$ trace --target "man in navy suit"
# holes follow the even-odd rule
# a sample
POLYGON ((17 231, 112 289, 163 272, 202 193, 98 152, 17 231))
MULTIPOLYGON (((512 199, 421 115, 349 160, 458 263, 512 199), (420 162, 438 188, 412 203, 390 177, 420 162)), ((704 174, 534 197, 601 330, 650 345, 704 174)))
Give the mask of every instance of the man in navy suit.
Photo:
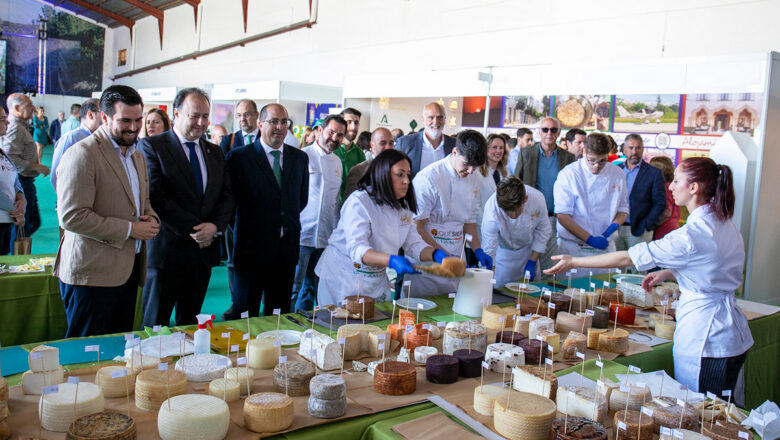
POLYGON ((243 99, 236 105, 235 116, 239 124, 240 129, 228 136, 227 135, 222 138, 220 145, 225 155, 231 150, 238 147, 251 144, 258 139, 259 134, 257 105, 253 100, 243 99))
POLYGON ((309 172, 307 154, 283 142, 290 123, 286 109, 281 104, 268 104, 260 110, 260 138, 250 145, 232 150, 227 156, 228 171, 234 193, 236 207, 233 245, 234 291, 231 313, 226 319, 235 319, 242 312, 248 309, 250 316, 258 316, 261 300, 264 304, 264 315, 271 315, 274 309, 281 309, 282 314, 289 312, 291 307, 291 292, 298 258, 301 228, 300 214, 308 202, 309 172))
POLYGON ((624 223, 619 228, 619 235, 616 241, 616 250, 625 250, 640 242, 649 242, 653 236, 653 231, 659 222, 659 217, 666 208, 665 183, 661 170, 649 164, 643 160, 643 142, 641 136, 637 134, 629 134, 625 139, 622 150, 626 158, 625 162, 619 165, 625 172, 627 180, 627 188, 629 196, 629 213, 624 223))
POLYGON ((162 223, 160 233, 150 241, 146 283, 143 290, 144 326, 167 325, 175 306, 175 325, 185 325, 197 323, 195 316, 200 313, 209 283, 212 268, 220 263, 219 241, 215 238, 218 232, 224 231, 233 213, 233 198, 222 152, 219 147, 201 138, 209 123, 209 99, 205 92, 196 88, 185 88, 178 92, 173 103, 174 124, 172 129, 161 134, 141 139, 139 146, 146 159, 150 177, 150 200, 162 223))
POLYGON ((422 114, 424 125, 424 131, 403 136, 397 139, 395 148, 407 154, 411 161, 411 167, 412 179, 422 169, 434 162, 442 159, 450 154, 455 144, 455 139, 444 135, 443 130, 445 123, 445 112, 444 107, 437 103, 433 102, 425 106, 422 114))

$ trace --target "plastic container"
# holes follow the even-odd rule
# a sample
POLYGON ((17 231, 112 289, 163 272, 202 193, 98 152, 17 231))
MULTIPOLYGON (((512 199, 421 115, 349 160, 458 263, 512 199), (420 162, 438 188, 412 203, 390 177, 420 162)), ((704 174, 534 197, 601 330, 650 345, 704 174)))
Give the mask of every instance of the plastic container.
POLYGON ((198 330, 194 334, 194 354, 206 354, 210 353, 211 339, 210 331, 206 327, 212 328, 212 320, 216 318, 214 315, 200 314, 195 317, 198 319, 198 330))

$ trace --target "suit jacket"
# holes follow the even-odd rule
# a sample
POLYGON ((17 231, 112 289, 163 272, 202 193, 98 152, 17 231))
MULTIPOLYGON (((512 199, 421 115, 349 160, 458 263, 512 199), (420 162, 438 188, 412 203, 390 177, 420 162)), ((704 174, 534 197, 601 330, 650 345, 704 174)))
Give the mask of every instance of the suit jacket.
POLYGON ((357 190, 358 183, 365 173, 371 163, 371 159, 368 159, 352 167, 349 172, 346 178, 343 199, 345 201, 351 193, 357 190))
MULTIPOLYGON (((110 139, 103 129, 98 129, 93 134, 74 145, 66 151, 58 168, 58 187, 57 202, 59 223, 64 230, 54 267, 54 275, 65 283, 75 285, 114 287, 124 284, 130 276, 134 265, 136 240, 128 236, 129 223, 136 221, 140 214, 159 218, 152 208, 149 198, 149 183, 145 159, 140 151, 135 151, 131 156, 138 175, 141 213, 137 212, 131 187, 126 171, 110 139)), ((145 243, 141 244, 141 275, 139 279, 139 287, 144 284, 146 273, 145 243)))
MULTIPOLYGON (((514 173, 527 185, 535 188, 537 178, 540 143, 537 142, 530 146, 521 149, 518 155, 517 164, 514 173)), ((559 171, 569 164, 576 160, 574 155, 565 150, 557 148, 558 166, 559 171)))
POLYGON ((207 173, 206 186, 203 195, 198 194, 191 165, 175 132, 171 129, 161 134, 142 139, 139 143, 139 148, 145 156, 149 171, 151 205, 159 215, 162 223, 160 232, 154 239, 149 241, 149 266, 162 269, 173 268, 197 267, 198 260, 208 267, 217 266, 220 261, 219 239, 206 248, 200 248, 190 236, 194 226, 206 222, 214 223, 218 231, 224 231, 233 213, 233 198, 224 157, 219 147, 202 139, 198 139, 207 173))
MULTIPOLYGON (((424 142, 423 140, 424 132, 419 132, 400 137, 396 142, 395 149, 403 152, 407 154, 411 161, 411 167, 412 179, 420 170, 421 155, 423 148, 424 142)), ((450 154, 455 145, 455 139, 449 136, 443 135, 443 145, 445 156, 450 154)))
POLYGON ((61 126, 62 122, 58 119, 54 119, 50 125, 49 130, 49 135, 53 143, 57 142, 61 136, 61 126))
MULTIPOLYGON (((629 207, 631 223, 631 234, 638 237, 647 230, 654 230, 658 224, 659 217, 666 208, 666 196, 665 183, 661 170, 642 160, 639 170, 629 196, 629 207)), ((621 162, 620 167, 625 170, 625 164, 621 162)))
POLYGON ((225 157, 230 150, 243 146, 244 146, 244 137, 240 129, 232 134, 224 135, 220 142, 220 147, 225 155, 225 157), (231 137, 233 142, 231 143, 231 137))
POLYGON ((308 202, 309 177, 308 160, 306 153, 286 144, 282 146, 282 182, 281 189, 275 180, 271 165, 258 139, 253 144, 231 150, 227 155, 228 173, 230 177, 235 201, 235 221, 233 241, 233 262, 236 270, 251 270, 260 266, 278 263, 295 265, 298 259, 301 228, 300 214, 308 202))

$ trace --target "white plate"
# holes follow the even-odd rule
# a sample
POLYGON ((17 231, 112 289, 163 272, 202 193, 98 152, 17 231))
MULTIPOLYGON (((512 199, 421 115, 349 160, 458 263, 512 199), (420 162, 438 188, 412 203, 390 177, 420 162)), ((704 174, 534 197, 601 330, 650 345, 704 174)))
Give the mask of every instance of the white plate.
POLYGON ((44 258, 36 258, 30 259, 29 263, 31 264, 43 266, 51 266, 55 263, 55 259, 51 257, 50 261, 47 257, 42 257, 44 258), (40 260, 46 260, 44 261, 38 261, 40 260))
POLYGON ((42 273, 46 271, 45 266, 41 266, 41 269, 36 271, 21 271, 17 268, 21 266, 10 266, 9 268, 9 272, 13 274, 27 274, 42 273))
MULTIPOLYGON (((542 291, 538 286, 528 283, 530 284, 526 284, 526 289, 523 289, 521 293, 536 293, 542 291)), ((505 285, 506 288, 515 292, 519 292, 519 286, 524 283, 516 282, 510 282, 505 285)))
POLYGON ((260 339, 268 338, 273 339, 278 337, 282 342, 282 346, 296 345, 300 343, 302 333, 301 331, 281 329, 277 332, 276 330, 267 331, 258 335, 257 338, 260 339))
POLYGON ((400 299, 396 301, 396 304, 401 307, 408 309, 417 310, 418 304, 422 304, 422 310, 430 310, 436 308, 437 304, 432 301, 420 298, 410 298, 406 297, 400 299))
POLYGON ((641 285, 642 281, 645 277, 645 275, 639 274, 616 274, 612 276, 616 282, 621 281, 639 285, 641 285))

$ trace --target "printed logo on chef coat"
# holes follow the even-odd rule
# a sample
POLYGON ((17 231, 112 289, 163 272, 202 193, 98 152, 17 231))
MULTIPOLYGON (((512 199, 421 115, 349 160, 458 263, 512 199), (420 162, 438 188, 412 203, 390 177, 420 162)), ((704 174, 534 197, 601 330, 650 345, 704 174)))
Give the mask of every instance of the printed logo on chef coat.
POLYGON ((436 229, 432 229, 431 234, 434 239, 444 241, 453 241, 453 242, 461 240, 463 235, 463 230, 457 231, 439 231, 436 229))
MULTIPOLYGON (((405 213, 399 218, 401 226, 407 226, 411 224, 411 217, 407 214, 405 213)), ((435 235, 435 232, 432 231, 434 235, 435 235)))
POLYGON ((540 212, 539 211, 535 211, 530 214, 530 218, 533 220, 535 220, 540 216, 540 212))
POLYGON ((369 278, 378 278, 385 275, 386 268, 382 267, 362 265, 358 263, 354 263, 355 274, 359 276, 363 276, 369 278))

